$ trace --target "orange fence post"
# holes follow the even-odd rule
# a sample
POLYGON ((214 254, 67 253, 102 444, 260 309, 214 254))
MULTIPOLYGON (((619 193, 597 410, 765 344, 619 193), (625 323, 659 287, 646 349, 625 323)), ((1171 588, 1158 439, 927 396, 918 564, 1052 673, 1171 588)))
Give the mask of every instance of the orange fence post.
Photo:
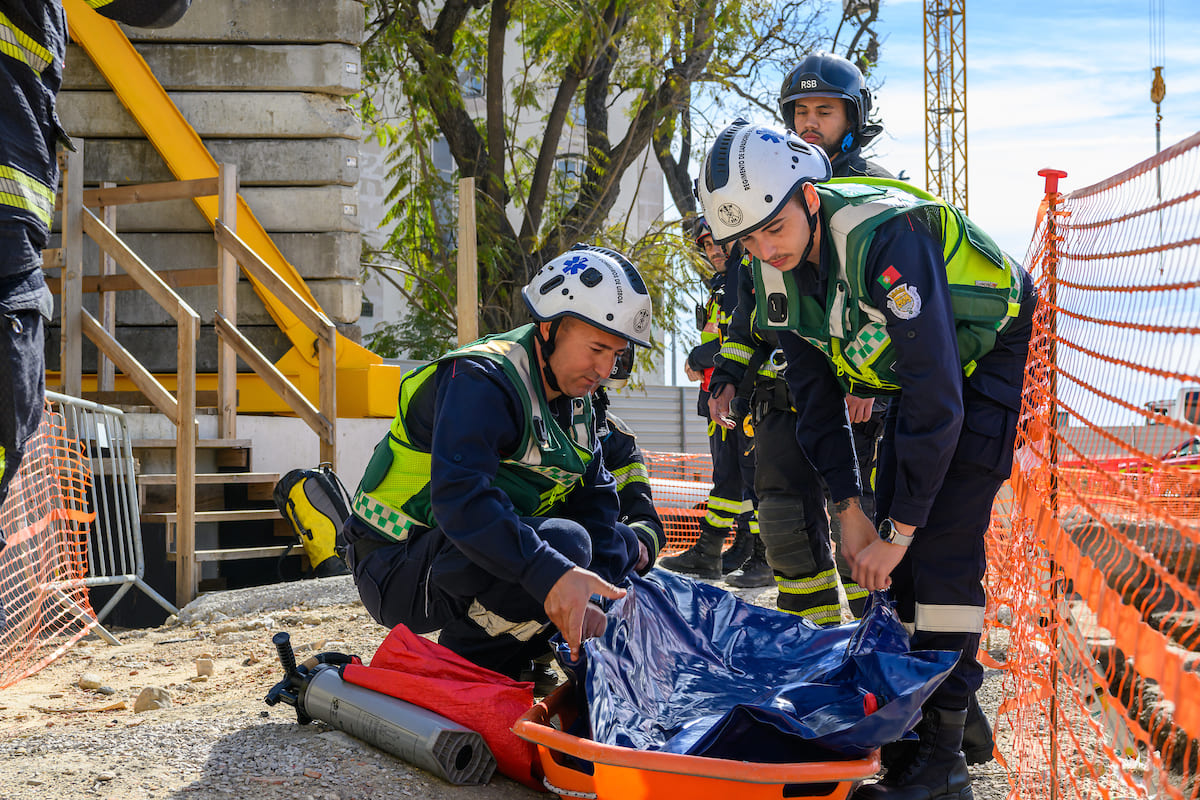
MULTIPOLYGON (((1055 215, 1061 198, 1058 192, 1058 180, 1066 176, 1067 172, 1045 167, 1037 173, 1045 178, 1046 209, 1045 226, 1046 248, 1044 262, 1046 268, 1048 300, 1047 325, 1049 329, 1049 365, 1056 362, 1056 280, 1058 243, 1055 215)), ((1056 775, 1058 768, 1058 725, 1059 717, 1057 703, 1058 672, 1060 644, 1058 640, 1058 613, 1060 582, 1055 558, 1051 554, 1049 561, 1050 596, 1049 621, 1051 648, 1055 655, 1051 660, 1049 675, 1051 689, 1049 701, 1050 745, 1050 775, 1056 775)), ((1052 369, 1049 375, 1049 394, 1051 405, 1051 420, 1057 427, 1057 374, 1052 369)), ((1052 470, 1049 491, 1052 517, 1058 518, 1056 478, 1052 470)), ((1049 462, 1053 465, 1057 464, 1057 439, 1052 437, 1050 443, 1049 462)), ((1051 780, 1049 796, 1050 800, 1058 800, 1058 781, 1051 780)))

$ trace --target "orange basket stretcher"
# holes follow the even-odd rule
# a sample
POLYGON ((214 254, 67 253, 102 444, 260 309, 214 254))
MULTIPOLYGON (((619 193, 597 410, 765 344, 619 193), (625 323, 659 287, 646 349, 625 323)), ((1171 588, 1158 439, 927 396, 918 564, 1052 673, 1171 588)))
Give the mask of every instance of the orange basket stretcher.
POLYGON ((605 744, 573 736, 551 724, 557 716, 561 728, 569 728, 577 713, 571 705, 572 687, 568 682, 526 712, 512 728, 517 736, 535 745, 546 788, 561 797, 606 800, 659 800, 672 797, 686 797, 690 800, 772 800, 793 799, 845 800, 863 779, 875 776, 880 766, 878 750, 862 760, 784 764, 757 763, 639 750, 605 744), (592 775, 564 762, 560 753, 591 763, 592 775))

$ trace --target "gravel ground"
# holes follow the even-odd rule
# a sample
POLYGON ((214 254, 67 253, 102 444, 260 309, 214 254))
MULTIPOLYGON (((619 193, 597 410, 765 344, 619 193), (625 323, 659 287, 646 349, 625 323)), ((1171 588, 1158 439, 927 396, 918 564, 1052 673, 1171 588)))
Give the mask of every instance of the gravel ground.
MULTIPOLYGON (((299 726, 291 706, 266 707, 262 699, 282 675, 270 636, 279 629, 290 632, 299 660, 323 649, 352 653, 368 661, 387 633, 366 614, 348 577, 214 593, 198 599, 181 612, 179 621, 150 630, 114 630, 122 645, 113 647, 93 638, 80 643, 47 668, 0 693, 0 800, 63 798, 276 798, 326 800, 401 798, 516 800, 540 795, 499 775, 483 787, 455 787, 321 723, 299 726), (170 694, 170 706, 135 714, 135 702, 145 687, 160 687, 170 694), (84 675, 99 686, 93 690, 79 687, 84 675)), ((1003 771, 994 763, 973 769, 976 800, 1004 800, 1008 788, 1003 771)), ((979 699, 991 717, 1000 701, 1000 673, 989 669, 979 699)), ((745 600, 774 607, 775 589, 737 590, 745 600)), ((1001 749, 1007 747, 1008 732, 999 730, 1001 749)))

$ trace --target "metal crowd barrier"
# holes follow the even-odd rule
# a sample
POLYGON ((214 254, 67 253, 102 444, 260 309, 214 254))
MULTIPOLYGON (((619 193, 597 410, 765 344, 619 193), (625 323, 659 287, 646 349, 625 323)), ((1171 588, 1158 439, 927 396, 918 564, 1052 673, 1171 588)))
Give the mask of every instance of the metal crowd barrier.
MULTIPOLYGON (((84 582, 85 587, 116 586, 117 590, 95 617, 99 624, 135 586, 172 615, 179 610, 144 580, 145 568, 140 525, 140 514, 135 465, 124 413, 119 409, 48 391, 46 399, 63 417, 67 433, 79 441, 93 475, 88 490, 88 503, 96 517, 87 544, 87 575, 84 582)), ((107 640, 116 641, 97 623, 97 633, 107 640)))

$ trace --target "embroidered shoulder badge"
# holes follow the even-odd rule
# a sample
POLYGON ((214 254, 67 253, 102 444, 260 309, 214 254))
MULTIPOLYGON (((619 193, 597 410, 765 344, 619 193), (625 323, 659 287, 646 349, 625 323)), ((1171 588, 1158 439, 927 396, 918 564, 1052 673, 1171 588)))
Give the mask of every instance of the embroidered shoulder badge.
POLYGON ((919 315, 922 307, 922 302, 916 287, 904 283, 893 288, 887 295, 887 302, 888 308, 896 318, 906 320, 913 319, 919 315))

